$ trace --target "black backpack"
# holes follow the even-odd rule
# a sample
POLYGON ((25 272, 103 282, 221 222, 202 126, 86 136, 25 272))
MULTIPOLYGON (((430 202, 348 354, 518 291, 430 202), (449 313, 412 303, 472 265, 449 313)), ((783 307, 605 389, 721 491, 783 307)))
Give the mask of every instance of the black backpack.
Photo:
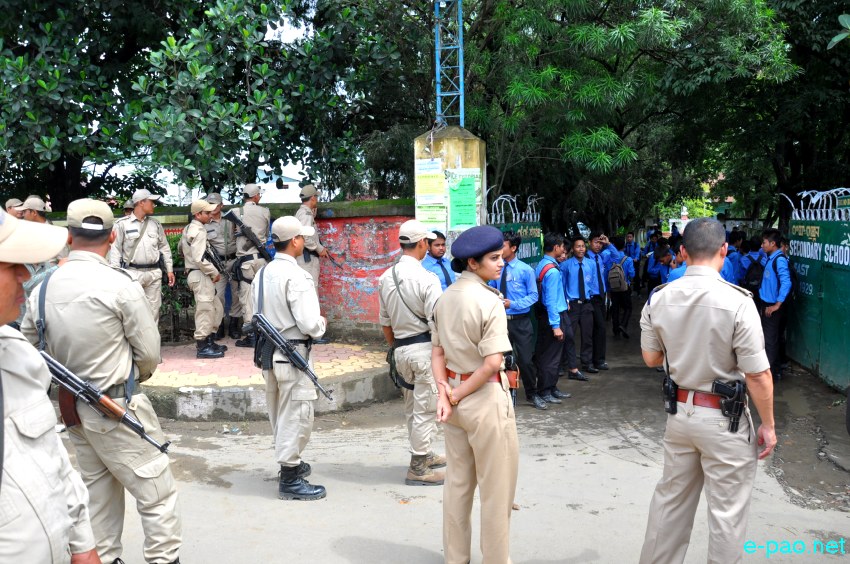
POLYGON ((751 260, 751 263, 747 270, 740 286, 750 291, 754 296, 758 296, 764 274, 764 267, 759 260, 751 260))

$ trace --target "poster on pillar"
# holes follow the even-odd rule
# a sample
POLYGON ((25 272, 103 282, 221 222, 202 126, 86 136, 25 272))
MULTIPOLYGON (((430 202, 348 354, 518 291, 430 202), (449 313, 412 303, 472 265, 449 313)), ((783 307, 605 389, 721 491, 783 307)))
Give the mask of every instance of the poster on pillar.
POLYGON ((481 170, 477 168, 460 168, 447 170, 446 175, 449 203, 449 231, 455 231, 464 230, 479 224, 479 216, 478 212, 481 192, 481 170))
POLYGON ((448 223, 448 214, 446 190, 446 177, 441 159, 415 159, 415 217, 430 229, 445 231, 448 223))

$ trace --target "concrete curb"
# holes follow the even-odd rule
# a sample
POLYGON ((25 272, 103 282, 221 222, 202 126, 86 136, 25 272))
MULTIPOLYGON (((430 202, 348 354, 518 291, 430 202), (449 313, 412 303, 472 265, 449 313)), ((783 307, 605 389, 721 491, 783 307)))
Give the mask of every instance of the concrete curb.
MULTIPOLYGON (((264 420, 268 418, 265 388, 261 386, 229 387, 188 387, 174 388, 145 386, 144 391, 150 399, 159 417, 191 421, 229 421, 264 420)), ((400 397, 401 393, 390 381, 385 367, 334 377, 321 379, 322 386, 332 392, 333 402, 320 394, 316 406, 316 414, 342 411, 374 402, 382 402, 400 397)))

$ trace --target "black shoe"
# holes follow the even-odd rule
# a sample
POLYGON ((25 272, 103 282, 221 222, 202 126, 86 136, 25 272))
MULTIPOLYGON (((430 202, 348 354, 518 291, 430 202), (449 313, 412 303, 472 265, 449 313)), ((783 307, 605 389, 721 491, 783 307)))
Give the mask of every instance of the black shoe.
POLYGON ((197 349, 196 354, 196 358, 205 359, 215 359, 224 357, 224 351, 214 348, 209 344, 208 339, 195 341, 197 349))
POLYGON ((588 381, 591 380, 580 371, 575 371, 577 372, 570 372, 568 376, 568 378, 572 380, 584 381, 588 381))
POLYGON ((631 338, 630 337, 626 330, 621 328, 620 331, 623 337, 627 339, 631 338))
POLYGON ((556 389, 554 390, 553 390, 551 395, 556 398, 559 399, 567 399, 572 397, 570 393, 566 393, 556 389))
POLYGON ((546 402, 538 395, 532 395, 528 400, 528 404, 540 410, 546 410, 547 408, 546 402))
POLYGON ((226 352, 229 348, 225 345, 220 344, 215 342, 216 336, 215 338, 215 334, 212 334, 208 336, 207 340, 210 345, 217 349, 223 351, 221 352, 226 352))
MULTIPOLYGON (((297 477, 306 478, 311 475, 312 470, 310 464, 305 462, 302 460, 299 465, 295 468, 297 477)), ((285 467, 281 466, 282 471, 285 467)))
POLYGON ((221 339, 225 337, 225 321, 223 318, 218 329, 216 333, 215 334, 215 339, 221 339))
POLYGON ((605 370, 605 371, 609 370, 609 367, 607 363, 605 362, 603 362, 599 364, 594 365, 597 370, 605 370))
POLYGON ((587 365, 583 367, 583 370, 589 373, 594 374, 600 372, 597 368, 592 365, 587 365))
POLYGON ((236 341, 235 344, 237 347, 250 348, 254 348, 256 340, 254 333, 250 333, 245 335, 242 339, 236 341))
POLYGON ((231 317, 229 323, 228 333, 230 337, 234 339, 238 339, 242 337, 242 333, 241 329, 242 325, 242 317, 231 317))
POLYGON ((541 396, 540 395, 541 399, 547 403, 556 404, 561 404, 562 402, 561 400, 555 397, 550 393, 541 396))
POLYGON ((326 490, 323 486, 310 484, 302 477, 298 476, 300 465, 296 467, 281 467, 279 483, 279 499, 288 500, 317 500, 326 497, 326 490))

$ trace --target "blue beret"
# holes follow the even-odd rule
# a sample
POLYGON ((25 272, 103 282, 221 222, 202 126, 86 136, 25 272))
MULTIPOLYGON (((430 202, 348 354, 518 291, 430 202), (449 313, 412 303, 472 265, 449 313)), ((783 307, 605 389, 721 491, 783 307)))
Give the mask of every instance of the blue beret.
POLYGON ((478 226, 467 229, 451 244, 451 253, 453 257, 462 260, 483 255, 487 253, 502 249, 504 239, 501 231, 495 227, 489 226, 478 226))

